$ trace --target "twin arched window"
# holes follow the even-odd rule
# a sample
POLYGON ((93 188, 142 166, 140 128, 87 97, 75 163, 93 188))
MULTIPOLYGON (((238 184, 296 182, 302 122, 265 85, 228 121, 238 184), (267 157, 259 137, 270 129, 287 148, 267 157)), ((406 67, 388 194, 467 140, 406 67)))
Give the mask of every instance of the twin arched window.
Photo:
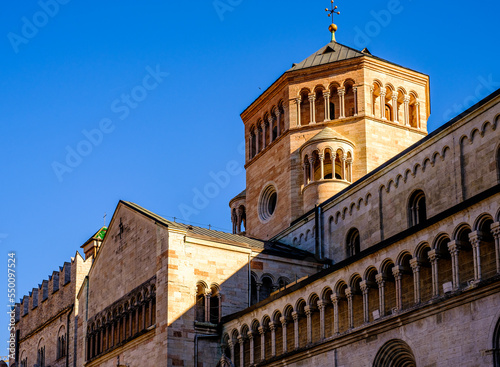
POLYGON ((207 286, 202 282, 198 282, 196 290, 196 303, 195 307, 196 313, 196 322, 208 322, 214 324, 220 323, 221 318, 221 297, 219 289, 216 285, 212 285, 209 292, 207 292, 207 286))
POLYGON ((422 223, 427 219, 426 208, 426 198, 424 192, 420 190, 416 190, 410 197, 408 205, 408 215, 409 227, 413 227, 422 223))
POLYGON ((66 356, 67 342, 64 327, 61 327, 57 341, 57 353, 56 355, 57 359, 61 358, 66 356))

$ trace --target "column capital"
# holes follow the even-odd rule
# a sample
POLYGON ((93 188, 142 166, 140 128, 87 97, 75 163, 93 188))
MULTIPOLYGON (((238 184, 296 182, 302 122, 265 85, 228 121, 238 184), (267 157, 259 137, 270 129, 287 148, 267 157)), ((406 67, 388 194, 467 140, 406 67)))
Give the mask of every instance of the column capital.
POLYGON ((380 91, 380 95, 381 97, 385 97, 387 94, 387 90, 385 89, 381 89, 380 91))
POLYGON ((500 236, 500 222, 496 222, 491 224, 491 230, 494 237, 498 239, 500 236))
POLYGON ((354 293, 351 287, 347 287, 349 288, 346 288, 345 292, 346 296, 348 299, 348 300, 352 300, 352 299, 354 295, 354 293))
POLYGON ((249 340, 252 340, 254 337, 254 332, 252 331, 248 331, 247 336, 249 340))
POLYGON ((266 330, 265 328, 261 326, 262 327, 258 327, 258 331, 260 335, 264 335, 266 331, 266 330))
POLYGON ((243 345, 245 340, 245 337, 241 335, 239 335, 237 339, 238 339, 238 343, 240 343, 240 345, 243 345))
POLYGON ((338 304, 338 303, 340 299, 339 295, 337 293, 333 293, 330 297, 333 304, 338 304))
POLYGON ((474 231, 474 232, 469 233, 469 239, 473 247, 478 247, 483 239, 484 238, 484 234, 482 232, 478 231, 474 231))
POLYGON ((376 281, 379 286, 383 286, 385 285, 386 277, 384 274, 379 273, 375 275, 376 281))
POLYGON ((317 306, 318 304, 318 309, 323 310, 325 309, 327 304, 324 300, 320 300, 319 302, 318 300, 317 306))
POLYGON ((228 345, 231 349, 235 344, 231 338, 229 341, 228 339, 228 345))
POLYGON ((429 261, 430 260, 431 262, 435 262, 440 259, 440 255, 435 249, 428 252, 429 261))
POLYGON ((269 325, 269 328, 272 332, 276 330, 277 328, 277 324, 275 322, 271 322, 269 325))
POLYGON ((451 254, 458 254, 462 248, 463 247, 463 243, 461 241, 453 240, 455 241, 450 241, 447 246, 450 253, 451 254))
POLYGON ((320 154, 318 154, 319 159, 320 161, 324 161, 325 157, 326 156, 322 153, 320 154))
POLYGON ((324 94, 323 95, 325 99, 329 99, 331 95, 330 91, 326 91, 322 93, 324 94))
POLYGON ((302 100, 302 98, 300 97, 298 97, 294 99, 295 103, 299 105, 300 105, 300 104, 302 100))
POLYGON ((396 280, 400 280, 402 276, 403 272, 403 270, 401 266, 394 266, 392 270, 393 276, 394 276, 396 280))
POLYGON ((369 292, 370 286, 366 280, 361 282, 360 283, 360 288, 363 294, 367 294, 369 292))
POLYGON ((352 89, 355 93, 356 92, 358 88, 358 86, 354 85, 353 84, 352 89))
POLYGON ((420 270, 421 262, 417 257, 410 259, 410 265, 413 270, 413 272, 416 272, 420 270))
POLYGON ((311 316, 312 312, 312 310, 311 306, 306 306, 304 307, 304 311, 306 315, 307 316, 309 316, 307 317, 311 316))
POLYGON ((293 320, 296 321, 299 319, 299 315, 298 313, 294 311, 294 312, 291 313, 293 320))
POLYGON ((340 88, 337 89, 339 97, 340 96, 344 96, 346 91, 344 87, 340 88))
POLYGON ((282 324, 284 326, 286 326, 288 322, 287 318, 283 316, 280 318, 281 325, 282 324))
POLYGON ((308 95, 309 100, 311 101, 315 101, 316 99, 316 94, 314 93, 312 93, 308 95))
POLYGON ((404 103, 409 103, 410 101, 410 96, 409 95, 405 95, 404 98, 404 103))

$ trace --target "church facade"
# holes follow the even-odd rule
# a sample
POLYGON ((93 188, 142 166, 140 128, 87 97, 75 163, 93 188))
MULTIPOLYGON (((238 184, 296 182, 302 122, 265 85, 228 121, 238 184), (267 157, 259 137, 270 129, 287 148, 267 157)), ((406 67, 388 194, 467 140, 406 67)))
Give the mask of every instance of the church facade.
POLYGON ((286 72, 241 114, 245 130, 247 187, 230 202, 233 233, 225 233, 169 221, 133 203, 120 201, 108 228, 102 228, 82 246, 85 257, 78 254, 16 305, 16 354, 10 365, 25 367, 142 366, 240 367, 255 366, 500 366, 500 112, 500 90, 428 135, 426 122, 430 114, 429 77, 372 55, 367 49, 358 51, 333 41, 286 72))

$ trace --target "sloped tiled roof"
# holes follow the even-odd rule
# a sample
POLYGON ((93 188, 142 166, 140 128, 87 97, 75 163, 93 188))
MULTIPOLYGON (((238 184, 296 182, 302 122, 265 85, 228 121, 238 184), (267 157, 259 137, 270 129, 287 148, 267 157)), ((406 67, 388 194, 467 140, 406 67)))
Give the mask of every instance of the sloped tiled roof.
POLYGON ((325 127, 324 129, 309 140, 306 143, 306 144, 317 141, 329 139, 340 139, 348 141, 349 140, 334 130, 328 127, 325 127))
POLYGON ((284 244, 273 242, 257 240, 240 235, 232 234, 204 228, 171 221, 164 218, 134 203, 125 201, 119 202, 138 212, 170 228, 186 231, 189 236, 205 239, 241 247, 248 248, 260 251, 264 254, 279 256, 288 258, 318 262, 310 252, 304 251, 284 244))
POLYGON ((355 58, 365 56, 372 56, 367 50, 365 52, 359 51, 335 42, 331 42, 298 64, 294 64, 292 68, 287 71, 295 71, 312 67, 336 62, 355 58))

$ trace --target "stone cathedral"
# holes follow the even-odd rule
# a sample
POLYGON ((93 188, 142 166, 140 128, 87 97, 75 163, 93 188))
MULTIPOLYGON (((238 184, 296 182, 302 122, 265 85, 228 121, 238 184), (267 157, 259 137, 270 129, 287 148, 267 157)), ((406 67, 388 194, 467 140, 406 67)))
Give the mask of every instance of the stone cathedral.
POLYGON ((233 233, 226 233, 169 221, 133 203, 120 200, 108 227, 100 228, 71 259, 16 304, 16 344, 10 367, 87 367, 138 366, 229 367, 271 366, 398 367, 500 366, 500 89, 429 135, 426 128, 430 112, 429 76, 372 55, 368 49, 357 50, 335 41, 336 26, 331 23, 332 41, 285 72, 241 114, 246 142, 246 188, 229 202, 233 233))

